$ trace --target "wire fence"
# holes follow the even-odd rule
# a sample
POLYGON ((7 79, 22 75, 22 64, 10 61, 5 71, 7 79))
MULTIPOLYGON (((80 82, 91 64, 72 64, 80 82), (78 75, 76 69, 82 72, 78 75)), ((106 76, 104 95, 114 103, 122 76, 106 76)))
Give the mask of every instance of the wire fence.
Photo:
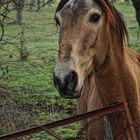
MULTIPOLYGON (((92 120, 84 125, 84 126, 79 132, 75 138, 68 138, 69 139, 81 140, 84 139, 85 135, 83 132, 87 131, 90 126, 90 122, 92 124, 93 121, 95 121, 100 118, 106 115, 111 114, 115 112, 125 112, 126 116, 126 119, 128 123, 128 127, 130 135, 132 140, 137 140, 136 134, 135 131, 128 107, 127 103, 117 103, 104 108, 102 108, 98 110, 93 111, 82 114, 76 116, 61 120, 55 122, 49 123, 42 125, 27 129, 10 134, 6 135, 0 137, 0 140, 6 140, 23 136, 32 134, 33 133, 37 133, 41 131, 44 131, 48 133, 54 137, 59 140, 66 140, 67 138, 62 138, 64 137, 60 136, 53 131, 51 129, 66 125, 80 121, 86 120, 90 118, 92 118, 92 120)), ((122 136, 122 133, 114 138, 115 140, 120 139, 118 138, 122 136)), ((125 132, 124 130, 123 135, 125 132)), ((128 138, 129 140, 130 138, 130 137, 128 138)))

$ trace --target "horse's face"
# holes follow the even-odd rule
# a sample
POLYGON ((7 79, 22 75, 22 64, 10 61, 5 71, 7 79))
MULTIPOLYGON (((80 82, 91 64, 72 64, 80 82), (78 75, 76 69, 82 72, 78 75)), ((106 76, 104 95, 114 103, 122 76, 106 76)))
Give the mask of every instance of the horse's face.
POLYGON ((102 63, 103 60, 102 55, 98 54, 100 50, 102 50, 99 46, 98 48, 100 38, 102 40, 101 36, 101 32, 103 28, 104 16, 104 15, 98 5, 92 0, 69 0, 63 7, 62 9, 57 12, 55 16, 56 20, 60 27, 60 35, 59 42, 60 48, 59 46, 58 61, 56 67, 54 71, 54 82, 55 86, 58 90, 61 96, 65 98, 79 98, 82 93, 83 86, 85 78, 88 76, 97 63, 102 63))

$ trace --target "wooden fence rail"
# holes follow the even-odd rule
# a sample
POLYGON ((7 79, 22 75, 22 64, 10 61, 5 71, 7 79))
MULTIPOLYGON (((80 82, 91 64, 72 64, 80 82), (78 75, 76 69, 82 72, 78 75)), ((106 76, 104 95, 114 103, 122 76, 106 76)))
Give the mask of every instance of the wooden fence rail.
POLYGON ((130 131, 133 139, 136 140, 137 140, 131 117, 128 107, 126 103, 117 103, 101 109, 89 112, 74 116, 75 117, 72 117, 57 121, 34 127, 19 131, 9 134, 1 136, 0 135, 0 140, 7 140, 11 139, 28 135, 35 133, 37 133, 41 131, 45 131, 51 135, 59 140, 63 140, 64 138, 61 137, 54 133, 50 129, 56 128, 62 126, 77 122, 88 119, 89 118, 97 118, 102 117, 108 114, 110 114, 116 112, 121 112, 125 111, 126 112, 126 116, 128 121, 130 131))

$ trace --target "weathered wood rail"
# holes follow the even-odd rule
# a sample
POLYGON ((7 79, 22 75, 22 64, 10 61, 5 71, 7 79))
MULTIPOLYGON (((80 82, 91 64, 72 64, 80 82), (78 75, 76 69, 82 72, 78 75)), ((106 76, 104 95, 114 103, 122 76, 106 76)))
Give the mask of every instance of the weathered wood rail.
POLYGON ((7 140, 15 138, 24 136, 34 134, 32 133, 37 133, 41 131, 45 131, 54 137, 59 140, 66 140, 66 139, 58 135, 51 130, 51 129, 59 127, 73 123, 88 119, 89 118, 99 118, 112 113, 117 112, 125 112, 128 123, 129 130, 131 134, 131 136, 133 140, 137 140, 136 134, 135 131, 133 124, 133 123, 128 107, 127 103, 117 103, 101 109, 85 113, 61 120, 50 123, 49 123, 42 125, 34 127, 19 131, 9 134, 1 136, 0 135, 0 140, 7 140))

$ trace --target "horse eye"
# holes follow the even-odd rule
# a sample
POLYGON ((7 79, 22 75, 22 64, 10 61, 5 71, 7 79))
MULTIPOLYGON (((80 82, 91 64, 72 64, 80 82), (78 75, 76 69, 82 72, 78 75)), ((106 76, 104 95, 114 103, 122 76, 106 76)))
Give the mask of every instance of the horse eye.
POLYGON ((99 21, 100 17, 100 15, 96 13, 92 15, 91 16, 89 20, 89 22, 92 22, 97 23, 99 21))

